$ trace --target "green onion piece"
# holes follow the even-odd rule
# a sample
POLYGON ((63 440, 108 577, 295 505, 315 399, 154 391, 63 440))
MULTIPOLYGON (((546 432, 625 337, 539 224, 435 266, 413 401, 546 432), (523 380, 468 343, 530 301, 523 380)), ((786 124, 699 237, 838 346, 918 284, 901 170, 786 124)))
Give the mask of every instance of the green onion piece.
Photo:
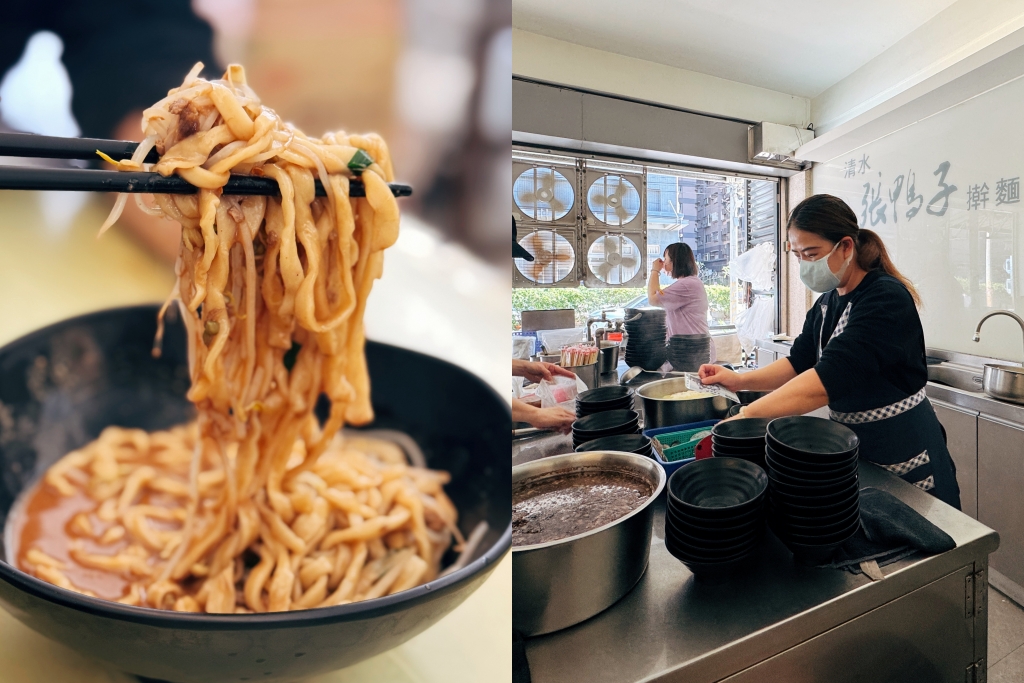
POLYGON ((348 167, 355 175, 359 175, 367 168, 374 163, 375 163, 373 159, 361 149, 357 149, 357 150, 348 163, 348 167))

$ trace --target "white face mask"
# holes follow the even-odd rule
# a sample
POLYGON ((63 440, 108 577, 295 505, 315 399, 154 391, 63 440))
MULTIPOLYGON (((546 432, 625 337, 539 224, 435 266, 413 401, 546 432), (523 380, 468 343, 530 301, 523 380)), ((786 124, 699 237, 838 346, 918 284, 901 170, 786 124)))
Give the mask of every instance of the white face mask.
POLYGON ((828 264, 828 259, 838 248, 839 242, 833 248, 826 256, 814 261, 801 260, 799 276, 802 282, 811 290, 818 293, 823 293, 831 291, 837 288, 853 256, 853 251, 842 265, 838 273, 833 273, 828 264))

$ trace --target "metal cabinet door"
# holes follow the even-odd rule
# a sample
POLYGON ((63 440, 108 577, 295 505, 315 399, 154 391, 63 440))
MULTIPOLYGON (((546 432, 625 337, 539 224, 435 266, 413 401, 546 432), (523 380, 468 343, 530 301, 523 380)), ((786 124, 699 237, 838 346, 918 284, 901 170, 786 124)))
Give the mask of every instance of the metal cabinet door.
POLYGON ((734 675, 723 679, 720 683, 861 683, 960 683, 978 679, 966 676, 966 672, 973 671, 976 658, 985 657, 986 641, 984 635, 976 639, 975 619, 987 620, 987 609, 967 617, 965 613, 965 578, 976 570, 970 565, 734 675))
POLYGON ((1024 586, 1024 430, 993 418, 982 415, 978 417, 978 521, 997 531, 1000 536, 1000 548, 990 556, 990 566, 1020 586, 1024 586))
POLYGON ((978 519, 978 413, 961 409, 941 401, 931 400, 937 416, 946 431, 948 449, 956 468, 956 475, 960 490, 962 511, 974 519, 978 519))

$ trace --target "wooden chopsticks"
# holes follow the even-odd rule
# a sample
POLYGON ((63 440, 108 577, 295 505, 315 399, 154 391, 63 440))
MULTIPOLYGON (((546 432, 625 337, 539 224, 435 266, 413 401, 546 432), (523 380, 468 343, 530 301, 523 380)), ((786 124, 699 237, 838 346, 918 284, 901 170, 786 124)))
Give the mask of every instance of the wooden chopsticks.
MULTIPOLYGON (((157 173, 67 168, 52 168, 0 166, 0 190, 45 190, 177 194, 195 194, 199 189, 178 176, 164 177, 157 173)), ((0 133, 0 156, 82 160, 96 160, 98 151, 116 160, 130 159, 139 143, 127 141, 86 138, 68 138, 17 133, 0 133)), ((222 190, 224 195, 279 195, 277 182, 267 177, 232 175, 222 190)), ((412 194, 412 186, 396 183, 388 183, 395 197, 406 197, 412 194)), ((361 181, 354 179, 350 181, 350 197, 365 197, 365 189, 361 181)), ((154 163, 160 160, 156 150, 152 150, 143 163, 154 163)), ((316 196, 326 196, 326 192, 319 180, 315 180, 316 196)))

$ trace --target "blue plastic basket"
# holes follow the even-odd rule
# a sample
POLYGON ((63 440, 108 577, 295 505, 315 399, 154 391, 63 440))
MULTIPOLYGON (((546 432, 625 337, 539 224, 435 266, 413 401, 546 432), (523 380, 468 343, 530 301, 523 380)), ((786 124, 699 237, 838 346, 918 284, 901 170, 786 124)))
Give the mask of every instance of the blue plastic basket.
MULTIPOLYGON (((710 427, 721 421, 716 419, 687 424, 655 428, 643 431, 643 434, 649 437, 653 440, 656 436, 663 434, 710 427)), ((669 476, 683 465, 693 462, 695 457, 672 462, 668 462, 662 459, 660 453, 652 447, 654 458, 663 468, 667 476, 669 476)))

